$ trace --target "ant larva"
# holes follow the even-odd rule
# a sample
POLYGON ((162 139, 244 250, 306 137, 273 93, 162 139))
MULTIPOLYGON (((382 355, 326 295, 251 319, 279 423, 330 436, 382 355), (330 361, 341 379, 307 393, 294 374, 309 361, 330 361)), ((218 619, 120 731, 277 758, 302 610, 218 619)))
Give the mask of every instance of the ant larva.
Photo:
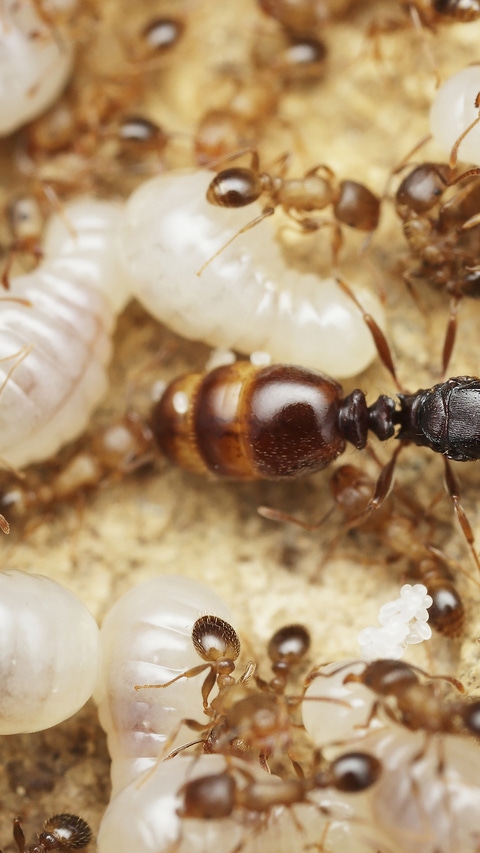
POLYGON ((226 853, 259 849, 254 840, 262 842, 262 849, 274 849, 282 853, 303 847, 316 846, 327 835, 331 853, 354 849, 358 853, 370 853, 372 847, 362 842, 365 802, 370 796, 382 769, 378 760, 366 753, 351 753, 317 771, 316 787, 314 774, 304 780, 283 780, 243 761, 216 755, 202 755, 194 759, 179 756, 172 761, 159 763, 117 794, 109 804, 99 829, 98 846, 100 853, 127 853, 133 849, 151 853, 197 849, 205 838, 209 845, 226 853), (186 806, 197 815, 185 814, 186 806))
POLYGON ((362 748, 368 749, 382 764, 382 780, 372 793, 372 822, 386 834, 385 849, 400 853, 411 850, 415 853, 455 853, 459 850, 476 853, 478 840, 478 810, 480 802, 478 779, 480 752, 477 742, 464 734, 478 731, 478 701, 471 703, 454 693, 449 679, 433 678, 403 662, 378 660, 368 664, 359 661, 323 667, 307 688, 302 708, 305 727, 316 744, 322 749, 334 741, 342 745, 361 739, 362 748), (370 675, 382 692, 380 696, 365 684, 370 675), (401 713, 396 704, 398 694, 402 705, 401 713))
POLYGON ((478 96, 480 92, 480 65, 476 64, 467 67, 453 75, 439 88, 431 105, 429 119, 432 136, 442 150, 449 155, 453 152, 455 160, 480 165, 479 148, 480 133, 478 96))
MULTIPOLYGON (((192 174, 163 174, 146 182, 128 199, 122 235, 122 249, 124 265, 137 297, 151 314, 184 337, 243 352, 266 351, 275 359, 313 366, 339 377, 350 376, 364 369, 375 357, 375 348, 360 312, 333 279, 321 279, 313 274, 301 273, 287 265, 268 221, 242 232, 251 215, 246 211, 214 207, 207 202, 205 195, 211 180, 211 172, 199 171, 192 174), (200 279, 196 274, 201 266, 206 266, 200 279), (219 252, 236 235, 231 245, 219 252)), ((377 298, 367 290, 355 290, 365 309, 382 325, 383 313, 377 298)), ((255 214, 261 215, 260 205, 252 205, 255 214)))
POLYGON ((77 815, 66 813, 61 813, 53 816, 45 821, 43 831, 37 835, 37 840, 35 844, 26 846, 21 817, 15 817, 13 821, 13 836, 19 853, 46 853, 51 850, 64 851, 71 851, 85 848, 90 844, 92 837, 91 829, 85 820, 77 815))
POLYGON ((0 734, 38 731, 55 725, 71 716, 85 704, 92 694, 98 674, 99 631, 95 621, 83 603, 71 592, 50 578, 17 571, 1 571, 0 578, 3 635, 0 668, 3 683, 8 685, 8 690, 3 690, 0 699, 0 734))
POLYGON ((134 691, 134 685, 149 678, 167 681, 195 664, 198 659, 191 639, 193 627, 199 612, 212 611, 221 619, 230 619, 227 607, 215 593, 195 581, 186 578, 164 576, 152 579, 130 590, 118 600, 105 617, 100 633, 102 652, 103 677, 98 686, 96 698, 101 723, 107 734, 112 763, 111 771, 114 793, 136 777, 144 768, 152 765, 164 749, 165 743, 181 719, 195 715, 201 716, 203 705, 195 679, 179 679, 169 688, 164 698, 155 690, 134 691))
POLYGON ((64 206, 61 216, 54 217, 49 224, 43 244, 43 260, 33 272, 10 279, 10 293, 15 297, 24 297, 28 303, 10 306, 8 301, 0 301, 3 359, 27 345, 28 351, 12 372, 0 363, 2 378, 0 416, 0 458, 8 468, 21 468, 32 462, 49 458, 64 444, 82 432, 93 409, 103 394, 107 383, 105 370, 111 351, 111 332, 116 314, 126 300, 127 288, 117 260, 116 241, 121 208, 117 203, 82 200, 64 206))
POLYGON ((246 207, 264 197, 266 201, 261 216, 252 221, 252 227, 260 218, 272 215, 278 205, 304 230, 310 232, 327 226, 332 229, 332 250, 335 264, 342 244, 341 223, 370 234, 378 227, 380 212, 380 199, 364 185, 352 180, 338 181, 330 168, 323 164, 310 169, 300 178, 284 178, 285 161, 278 175, 260 171, 258 156, 254 150, 251 154, 251 167, 230 167, 219 172, 211 181, 207 190, 207 201, 213 205, 230 208, 246 207), (333 219, 313 219, 309 214, 322 210, 332 206, 333 219))
POLYGON ((1 50, 0 73, 0 135, 4 136, 12 132, 39 114, 54 101, 64 87, 71 72, 73 56, 73 47, 71 39, 62 35, 61 42, 39 12, 39 5, 33 0, 24 0, 20 3, 15 0, 5 0, 0 19, 0 40, 1 50))
MULTIPOLYGON (((480 435, 475 416, 480 400, 480 380, 474 377, 453 377, 428 389, 398 394, 399 408, 394 398, 382 395, 368 407, 363 391, 356 389, 343 399, 341 385, 327 376, 293 365, 273 365, 259 368, 247 362, 237 362, 208 372, 187 375, 171 382, 153 409, 151 422, 154 437, 162 452, 172 461, 191 473, 210 474, 244 480, 267 479, 273 480, 290 479, 319 471, 328 466, 345 451, 348 442, 358 449, 365 448, 370 431, 382 442, 395 437, 399 444, 380 473, 373 495, 359 517, 358 522, 383 503, 391 490, 398 454, 410 443, 427 448, 444 456, 445 484, 466 541, 478 569, 480 562, 473 546, 473 532, 460 502, 460 488, 449 461, 471 461, 480 458, 480 435)), ((374 338, 380 357, 399 387, 391 352, 385 337, 375 322, 364 312, 365 321, 374 338)), ((346 284, 341 282, 343 289, 358 303, 346 284)))

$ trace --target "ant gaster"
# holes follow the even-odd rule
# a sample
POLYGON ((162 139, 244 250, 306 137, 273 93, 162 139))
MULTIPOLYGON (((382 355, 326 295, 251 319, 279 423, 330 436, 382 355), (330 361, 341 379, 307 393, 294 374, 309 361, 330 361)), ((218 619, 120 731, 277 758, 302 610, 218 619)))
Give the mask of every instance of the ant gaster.
POLYGON ((25 846, 25 836, 21 824, 21 817, 15 817, 13 821, 13 835, 19 853, 46 853, 51 850, 66 851, 78 850, 87 847, 91 840, 92 836, 91 830, 86 821, 76 815, 65 813, 55 815, 45 821, 43 832, 38 834, 36 843, 30 846, 25 846))

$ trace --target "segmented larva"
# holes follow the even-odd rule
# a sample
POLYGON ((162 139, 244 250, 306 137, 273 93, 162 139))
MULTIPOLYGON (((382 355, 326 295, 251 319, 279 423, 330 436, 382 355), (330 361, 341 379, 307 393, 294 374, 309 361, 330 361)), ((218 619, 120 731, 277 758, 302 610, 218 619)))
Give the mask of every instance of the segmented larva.
MULTIPOLYGON (((180 680, 165 690, 135 690, 135 684, 162 684, 200 662, 192 642, 192 627, 200 615, 211 614, 230 622, 229 609, 216 594, 198 582, 178 576, 165 576, 155 578, 128 591, 108 612, 101 629, 102 678, 95 697, 99 707, 100 722, 107 733, 109 750, 112 760, 111 774, 114 793, 136 777, 144 768, 150 766, 161 752, 167 738, 182 718, 203 719, 201 684, 205 676, 180 680)), ((191 731, 186 739, 191 739, 191 731)))
POLYGON ((394 722, 381 712, 372 714, 377 697, 373 691, 359 682, 344 682, 350 674, 359 675, 367 664, 359 660, 323 666, 318 677, 308 687, 302 707, 304 725, 318 747, 323 748, 333 742, 366 749, 381 761, 383 770, 380 782, 372 791, 372 813, 375 829, 384 834, 385 849, 397 853, 477 853, 480 809, 480 747, 478 743, 461 735, 429 734, 423 730, 413 731, 394 722))
POLYGON ((124 278, 117 262, 117 231, 121 208, 117 203, 84 199, 65 205, 61 216, 54 216, 48 227, 44 243, 44 258, 39 266, 30 273, 12 279, 10 294, 28 301, 26 305, 0 299, 0 459, 8 465, 19 468, 33 462, 49 458, 65 443, 80 434, 105 390, 107 381, 105 369, 111 354, 111 334, 116 314, 125 301, 127 292, 124 278))
MULTIPOLYGON (((332 279, 322 280, 314 274, 301 273, 287 266, 273 232, 271 222, 266 220, 240 234, 207 265, 199 277, 196 272, 232 237, 261 212, 260 204, 237 209, 220 208, 206 202, 206 192, 212 176, 207 170, 189 174, 164 174, 146 182, 134 192, 127 203, 122 244, 125 265, 135 294, 151 314, 185 337, 249 354, 255 351, 267 351, 274 360, 311 366, 337 377, 351 376, 364 370, 377 354, 371 336, 357 308, 332 279)), ((367 310, 383 325, 383 312, 376 297, 368 291, 358 290, 358 297, 367 310)))
POLYGON ((99 630, 93 617, 85 606, 73 593, 48 577, 16 571, 1 571, 0 576, 0 631, 1 639, 0 662, 0 734, 10 734, 38 731, 55 725, 73 715, 91 697, 98 674, 99 630))
MULTIPOLYGON (((473 65, 465 68, 451 77, 438 89, 430 110, 430 129, 435 140, 445 154, 449 155, 455 143, 479 115, 479 109, 475 105, 477 96, 480 92, 480 65, 473 65)), ((458 160, 465 162, 480 165, 480 124, 476 124, 466 135, 460 143, 458 150, 458 160)))
MULTIPOLYGON (((0 135, 9 134, 41 113, 54 101, 64 87, 71 71, 73 59, 73 43, 65 32, 51 25, 39 15, 34 0, 3 0, 0 12, 0 135)), ((61 3, 51 3, 47 9, 55 17, 56 7, 61 3)), ((77 5, 74 0, 67 7, 77 5)), ((62 9, 67 4, 62 2, 62 9)))
POLYGON ((145 771, 112 799, 103 818, 98 835, 98 853, 130 853, 134 850, 144 853, 203 853, 214 850, 230 853, 240 850, 250 853, 272 850, 283 853, 317 847, 326 835, 329 853, 344 853, 348 850, 357 853, 376 853, 378 848, 372 839, 374 834, 363 820, 368 817, 370 792, 345 794, 330 789, 311 792, 307 802, 299 802, 293 806, 275 805, 277 791, 282 792, 283 780, 260 769, 257 765, 234 759, 227 761, 222 755, 202 755, 193 758, 180 755, 167 762, 158 762, 154 768, 145 771), (261 784, 271 787, 273 804, 270 812, 258 813, 238 807, 231 816, 202 818, 182 817, 185 784, 199 777, 222 773, 227 767, 242 770, 261 784), (322 810, 330 810, 333 818, 330 823, 328 811, 322 814, 322 810))

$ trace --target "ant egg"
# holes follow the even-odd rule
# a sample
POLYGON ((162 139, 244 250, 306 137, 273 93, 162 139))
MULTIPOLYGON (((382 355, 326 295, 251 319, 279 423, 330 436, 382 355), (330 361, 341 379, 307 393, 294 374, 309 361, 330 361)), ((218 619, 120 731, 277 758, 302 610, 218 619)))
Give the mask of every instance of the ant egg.
MULTIPOLYGON (((367 367, 376 354, 374 343, 358 309, 332 278, 323 280, 311 273, 302 273, 286 266, 270 222, 264 221, 241 232, 262 210, 259 204, 237 209, 220 208, 208 203, 206 193, 211 180, 211 172, 199 171, 191 174, 163 174, 146 182, 134 192, 127 203, 122 245, 124 263, 136 295, 149 312, 180 335, 216 346, 245 352, 266 351, 275 360, 311 366, 340 378, 357 374, 367 367), (196 274, 210 260, 201 274, 196 274)), ((383 313, 376 296, 359 288, 357 295, 364 308, 382 325, 383 313)))
POLYGON ((50 457, 65 443, 80 434, 105 390, 107 382, 105 370, 111 351, 111 336, 115 315, 126 300, 126 286, 117 262, 116 238, 121 207, 115 203, 84 199, 67 205, 49 224, 44 243, 44 258, 39 266, 30 273, 13 278, 7 296, 0 300, 0 384, 1 394, 0 417, 0 456, 5 464, 18 468, 50 457))
POLYGON ((279 853, 289 853, 293 850, 318 847, 318 840, 326 835, 329 853, 345 853, 346 849, 361 853, 372 853, 378 849, 371 840, 374 831, 361 824, 368 807, 370 793, 350 795, 332 791, 313 792, 308 799, 293 806, 278 805, 284 781, 247 762, 224 758, 219 755, 201 755, 194 758, 179 756, 166 762, 159 762, 121 791, 110 802, 99 829, 98 842, 99 853, 129 853, 133 850, 140 850, 144 853, 203 853, 207 850, 219 849, 224 853, 232 853, 241 849, 248 853, 257 853, 271 849, 279 853), (184 787, 196 778, 224 773, 227 769, 248 775, 261 789, 268 785, 272 806, 259 812, 237 807, 232 816, 184 817, 180 814, 184 805, 184 787), (333 816, 329 823, 330 809, 333 816))
POLYGON ((203 711, 201 685, 203 678, 180 679, 164 690, 147 689, 135 691, 135 684, 163 684, 200 662, 192 641, 192 628, 199 616, 206 613, 230 620, 228 608, 216 594, 200 583, 178 576, 164 576, 155 578, 128 591, 108 612, 100 631, 103 679, 95 697, 99 707, 100 722, 107 733, 109 750, 112 760, 112 782, 114 791, 119 790, 147 766, 152 764, 162 749, 168 736, 184 717, 201 719, 203 711))
POLYGON ((92 694, 98 674, 99 631, 93 616, 74 594, 48 577, 16 571, 1 571, 0 576, 0 621, 2 641, 0 671, 2 688, 0 699, 0 734, 11 734, 38 731, 55 725, 71 716, 82 707, 92 694))
MULTIPOLYGON (((461 135, 478 116, 479 112, 475 105, 477 96, 480 92, 480 65, 472 65, 462 70, 448 79, 439 89, 432 104, 430 111, 430 129, 435 140, 446 155, 450 153, 455 143, 461 135)), ((478 124, 469 131, 461 142, 458 149, 458 160, 465 162, 480 165, 480 125, 478 124)))
POLYGON ((0 11, 0 135, 7 135, 38 115, 52 103, 63 89, 71 72, 73 59, 72 43, 63 33, 38 12, 37 3, 32 0, 5 0, 0 11))

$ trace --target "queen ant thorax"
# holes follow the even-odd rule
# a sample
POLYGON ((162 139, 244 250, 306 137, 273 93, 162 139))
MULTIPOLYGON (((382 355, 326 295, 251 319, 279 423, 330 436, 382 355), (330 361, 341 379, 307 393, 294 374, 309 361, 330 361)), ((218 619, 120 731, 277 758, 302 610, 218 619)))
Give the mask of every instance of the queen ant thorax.
POLYGON ((13 819, 13 835, 19 853, 46 853, 51 850, 64 851, 71 851, 86 848, 91 841, 92 837, 91 829, 84 819, 73 814, 64 813, 53 816, 45 821, 43 832, 39 833, 35 844, 26 846, 24 833, 20 816, 13 819))
POLYGON ((378 225, 380 213, 380 199, 364 185, 352 180, 343 180, 338 182, 332 170, 324 164, 309 169, 302 178, 285 178, 283 174, 288 164, 289 156, 281 158, 279 175, 261 171, 257 151, 251 151, 251 167, 230 167, 219 172, 212 180, 207 191, 207 200, 214 205, 230 208, 244 207, 265 196, 266 205, 261 215, 245 226, 243 231, 253 226, 266 217, 272 215, 278 206, 305 231, 310 232, 326 227, 332 228, 332 252, 335 264, 342 244, 341 223, 371 234, 378 225), (316 219, 307 214, 322 210, 332 206, 333 219, 316 219))

